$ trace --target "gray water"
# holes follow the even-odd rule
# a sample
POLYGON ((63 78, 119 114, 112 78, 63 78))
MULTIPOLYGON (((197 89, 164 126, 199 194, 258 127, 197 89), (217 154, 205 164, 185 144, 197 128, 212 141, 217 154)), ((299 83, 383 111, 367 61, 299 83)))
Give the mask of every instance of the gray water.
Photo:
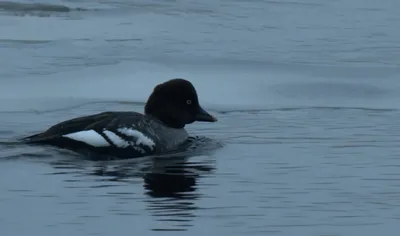
POLYGON ((175 235, 183 233, 197 235, 397 235, 400 216, 400 105, 400 30, 400 2, 392 0, 302 0, 148 1, 143 0, 83 1, 68 0, 62 1, 0 1, 0 235, 175 235), (91 161, 68 151, 45 147, 35 147, 18 144, 18 138, 43 130, 56 123, 74 117, 109 110, 130 110, 142 112, 145 101, 155 85, 175 77, 188 78, 197 88, 201 104, 220 120, 216 123, 197 123, 187 126, 188 132, 205 140, 199 147, 180 156, 117 161, 91 161))

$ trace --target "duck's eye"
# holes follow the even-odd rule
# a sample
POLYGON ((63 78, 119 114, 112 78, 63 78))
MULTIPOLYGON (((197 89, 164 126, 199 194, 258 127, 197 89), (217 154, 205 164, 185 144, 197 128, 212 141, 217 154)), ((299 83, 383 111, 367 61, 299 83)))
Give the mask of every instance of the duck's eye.
POLYGON ((192 103, 192 101, 190 99, 185 102, 189 105, 193 104, 192 103))

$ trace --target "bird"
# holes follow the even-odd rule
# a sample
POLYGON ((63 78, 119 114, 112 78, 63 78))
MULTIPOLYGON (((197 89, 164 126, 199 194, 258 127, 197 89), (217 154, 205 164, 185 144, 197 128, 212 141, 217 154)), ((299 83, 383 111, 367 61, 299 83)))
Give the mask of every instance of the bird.
POLYGON ((104 156, 111 156, 115 158, 133 158, 166 153, 174 149, 187 140, 190 137, 184 127, 195 122, 217 122, 217 118, 202 108, 200 104, 197 92, 192 83, 188 80, 180 78, 175 78, 156 85, 148 98, 144 107, 144 114, 132 111, 105 111, 95 114, 78 117, 60 122, 39 133, 22 138, 21 141, 27 144, 38 145, 48 145, 77 152, 82 154, 104 156))

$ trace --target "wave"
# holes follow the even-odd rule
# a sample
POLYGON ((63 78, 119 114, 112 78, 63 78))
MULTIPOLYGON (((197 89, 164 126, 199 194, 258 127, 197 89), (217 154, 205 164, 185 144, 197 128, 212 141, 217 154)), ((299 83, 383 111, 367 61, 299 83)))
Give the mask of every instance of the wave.
POLYGON ((5 1, 1 1, 0 4, 0 9, 7 12, 55 12, 62 13, 74 11, 86 11, 89 9, 79 8, 73 8, 63 5, 56 4, 38 3, 25 3, 17 2, 5 1))
POLYGON ((223 114, 236 113, 252 113, 263 112, 284 111, 292 111, 313 110, 357 110, 371 112, 394 112, 399 111, 399 109, 393 108, 378 108, 368 107, 336 106, 301 106, 297 107, 289 107, 271 108, 251 109, 253 108, 245 109, 221 109, 216 111, 219 112, 223 114))

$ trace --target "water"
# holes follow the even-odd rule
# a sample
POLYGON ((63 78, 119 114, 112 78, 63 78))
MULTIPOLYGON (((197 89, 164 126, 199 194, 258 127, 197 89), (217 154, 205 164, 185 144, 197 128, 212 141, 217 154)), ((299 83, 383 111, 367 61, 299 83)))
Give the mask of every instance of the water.
POLYGON ((42 1, 0 2, 0 115, 0 228, 3 235, 119 235, 134 232, 140 235, 176 235, 181 231, 196 235, 245 235, 395 235, 400 217, 400 156, 400 113, 398 101, 400 97, 399 17, 397 1, 350 0, 324 1, 309 0, 260 1, 125 1, 42 1), (190 79, 198 90, 201 104, 220 120, 216 123, 196 123, 187 127, 190 134, 202 137, 204 141, 197 150, 165 160, 149 158, 119 161, 91 161, 66 151, 42 147, 33 147, 17 144, 16 139, 42 130, 59 121, 106 110, 132 110, 141 112, 148 95, 156 84, 175 77, 190 79))

